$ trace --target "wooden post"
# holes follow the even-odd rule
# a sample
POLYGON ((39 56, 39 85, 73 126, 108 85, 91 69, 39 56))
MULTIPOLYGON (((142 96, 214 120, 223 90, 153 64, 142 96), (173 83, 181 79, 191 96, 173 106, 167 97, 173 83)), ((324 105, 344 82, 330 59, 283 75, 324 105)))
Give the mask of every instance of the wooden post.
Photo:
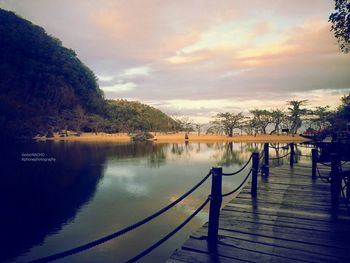
POLYGON ((212 170, 212 182, 210 200, 209 218, 208 233, 208 239, 209 247, 211 248, 216 247, 217 242, 218 240, 219 218, 222 200, 222 167, 213 167, 212 170))
POLYGON ((341 188, 341 177, 339 169, 339 165, 340 163, 338 154, 335 153, 331 153, 330 157, 331 159, 331 197, 332 207, 334 208, 338 207, 339 203, 339 196, 341 188))
POLYGON ((253 160, 252 167, 252 175, 251 190, 251 194, 254 199, 257 195, 257 182, 258 178, 259 162, 259 154, 258 152, 254 152, 253 154, 252 152, 252 162, 253 160))
POLYGON ((269 176, 269 143, 265 143, 264 146, 264 158, 263 173, 265 176, 269 176))
POLYGON ((312 156, 312 179, 316 179, 317 177, 317 164, 318 154, 318 150, 315 148, 311 150, 312 156))
POLYGON ((290 146, 290 167, 293 167, 294 163, 295 156, 294 147, 294 143, 291 143, 290 146))

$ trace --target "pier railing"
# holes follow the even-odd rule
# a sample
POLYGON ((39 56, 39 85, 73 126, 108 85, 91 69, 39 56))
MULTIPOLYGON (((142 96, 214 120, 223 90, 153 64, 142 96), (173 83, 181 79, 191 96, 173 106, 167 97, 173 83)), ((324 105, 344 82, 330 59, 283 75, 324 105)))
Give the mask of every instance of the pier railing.
POLYGON ((149 216, 129 226, 108 235, 82 245, 45 257, 30 261, 32 263, 50 262, 76 254, 95 247, 111 240, 119 237, 144 225, 168 211, 186 198, 199 188, 212 176, 211 192, 205 200, 190 216, 174 229, 165 236, 149 247, 127 261, 128 262, 134 262, 142 258, 167 240, 179 231, 189 222, 210 202, 209 217, 208 244, 212 244, 216 243, 217 239, 219 217, 221 206, 222 198, 235 193, 241 189, 251 174, 253 175, 252 184, 252 196, 256 196, 257 186, 257 176, 259 169, 259 153, 253 153, 247 161, 239 170, 231 173, 223 173, 221 167, 213 167, 198 183, 177 199, 171 203, 149 216), (227 193, 222 194, 222 176, 231 176, 239 174, 250 164, 253 159, 253 164, 238 187, 227 193))
POLYGON ((350 170, 343 169, 343 167, 349 160, 342 160, 342 157, 340 153, 334 150, 327 154, 327 158, 322 157, 318 148, 314 148, 311 155, 312 165, 312 178, 315 179, 319 178, 324 182, 330 184, 331 196, 331 202, 333 208, 338 208, 341 199, 343 200, 346 206, 349 206, 350 200, 350 170), (321 168, 318 166, 322 166, 330 169, 330 172, 326 172, 325 174, 320 172, 321 168))
MULTIPOLYGON (((250 157, 246 162, 239 170, 229 173, 224 173, 221 167, 214 167, 195 185, 176 200, 149 216, 129 226, 103 237, 74 248, 45 257, 31 261, 33 263, 48 262, 63 258, 82 252, 119 237, 144 225, 168 211, 186 198, 203 185, 210 177, 212 178, 211 187, 211 192, 205 200, 190 216, 174 229, 165 236, 126 262, 135 262, 148 254, 179 231, 189 222, 210 202, 209 212, 208 235, 207 237, 209 249, 215 249, 218 239, 219 219, 222 201, 223 198, 234 194, 241 190, 251 176, 251 194, 252 198, 256 198, 258 194, 258 175, 260 171, 262 176, 269 176, 270 161, 274 161, 283 159, 289 157, 289 165, 293 167, 297 157, 299 155, 312 158, 312 178, 316 180, 317 163, 319 162, 317 149, 312 149, 312 155, 302 155, 295 151, 295 145, 292 143, 282 147, 271 146, 265 142, 262 152, 253 152, 250 157), (241 173, 250 165, 240 184, 229 192, 222 193, 222 177, 233 176, 241 173), (272 157, 269 156, 269 149, 289 151, 280 156, 272 157)), ((331 180, 332 202, 337 202, 337 196, 339 199, 339 191, 342 180, 339 176, 339 159, 334 155, 331 164, 331 180)), ((346 184, 349 184, 349 179, 346 179, 346 184)), ((347 193, 349 188, 346 188, 347 193)))

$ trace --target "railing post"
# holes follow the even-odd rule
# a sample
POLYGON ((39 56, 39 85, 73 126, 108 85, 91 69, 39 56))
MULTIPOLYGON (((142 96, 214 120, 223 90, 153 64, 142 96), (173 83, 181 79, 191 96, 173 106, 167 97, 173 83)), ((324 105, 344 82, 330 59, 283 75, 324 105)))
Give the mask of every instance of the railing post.
POLYGON ((339 197, 341 186, 341 177, 339 169, 339 165, 340 163, 338 154, 335 153, 331 153, 330 157, 331 159, 331 197, 332 207, 334 208, 338 207, 339 203, 339 197))
POLYGON ((294 163, 295 156, 294 147, 294 143, 291 143, 290 146, 290 167, 293 167, 294 163))
POLYGON ((318 154, 318 150, 315 148, 311 150, 312 160, 312 179, 316 179, 317 177, 317 164, 318 154))
POLYGON ((259 162, 259 154, 258 152, 254 152, 253 154, 252 152, 252 162, 253 160, 252 167, 252 175, 251 190, 251 194, 254 199, 257 195, 257 182, 258 178, 259 162))
POLYGON ((269 143, 265 143, 264 146, 264 158, 263 173, 265 176, 269 176, 269 143))
POLYGON ((219 218, 222 200, 222 167, 213 167, 212 170, 212 182, 210 200, 209 218, 208 233, 208 239, 209 247, 212 248, 216 246, 218 240, 219 218))

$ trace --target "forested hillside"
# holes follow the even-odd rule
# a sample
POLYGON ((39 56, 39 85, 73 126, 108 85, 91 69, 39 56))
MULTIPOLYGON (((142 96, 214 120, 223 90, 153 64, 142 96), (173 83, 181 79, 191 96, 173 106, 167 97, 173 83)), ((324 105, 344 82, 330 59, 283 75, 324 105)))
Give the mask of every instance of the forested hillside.
POLYGON ((0 134, 1 138, 14 137, 31 137, 37 134, 45 134, 50 131, 73 130, 78 132, 82 130, 89 131, 104 131, 108 132, 142 130, 151 130, 155 128, 168 129, 174 126, 175 122, 165 114, 153 108, 137 102, 115 101, 106 101, 103 96, 103 92, 99 89, 96 78, 93 72, 79 60, 75 52, 62 46, 61 41, 47 34, 43 28, 37 26, 13 13, 0 9, 0 134))
POLYGON ((107 113, 108 119, 113 120, 120 130, 129 132, 132 131, 173 131, 179 129, 180 124, 161 111, 153 107, 141 103, 136 101, 118 100, 107 100, 107 113))

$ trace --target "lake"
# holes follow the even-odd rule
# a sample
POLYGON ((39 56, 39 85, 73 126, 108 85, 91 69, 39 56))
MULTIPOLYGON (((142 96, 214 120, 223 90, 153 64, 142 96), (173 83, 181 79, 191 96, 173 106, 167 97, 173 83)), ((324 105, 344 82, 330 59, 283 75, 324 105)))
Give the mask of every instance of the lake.
MULTIPOLYGON (((251 151, 263 149, 261 144, 235 143, 190 143, 184 144, 118 143, 43 142, 10 144, 2 147, 0 151, 1 165, 0 197, 1 213, 0 224, 1 232, 0 241, 1 245, 0 262, 24 262, 52 254, 84 244, 114 232, 138 221, 158 210, 173 201, 187 191, 204 177, 212 166, 221 165, 226 173, 238 169, 249 159, 251 151)), ((63 259, 57 262, 125 262, 164 236, 188 217, 206 198, 210 191, 210 179, 206 183, 174 208, 147 224, 122 236, 76 255, 63 259)), ((182 230, 150 254, 139 262, 163 262, 199 227, 208 220, 208 206, 182 230)), ((246 171, 241 174, 223 179, 223 192, 231 190, 241 182, 245 175, 246 171)))

